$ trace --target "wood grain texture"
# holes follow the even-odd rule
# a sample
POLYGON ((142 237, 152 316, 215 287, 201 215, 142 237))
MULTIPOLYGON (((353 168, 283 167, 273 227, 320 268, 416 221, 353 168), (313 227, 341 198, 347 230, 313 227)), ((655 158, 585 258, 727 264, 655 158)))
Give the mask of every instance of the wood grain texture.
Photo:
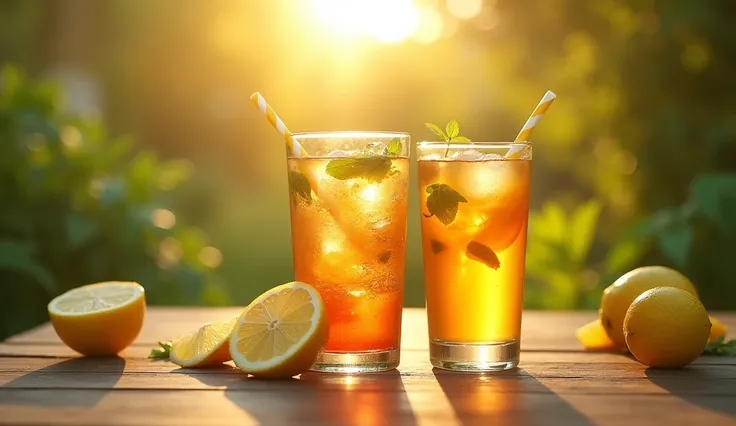
MULTIPOLYGON (((326 425, 453 425, 457 424, 486 425, 684 425, 699 424, 736 425, 736 357, 700 357, 693 365, 681 370, 648 369, 626 354, 583 352, 574 337, 574 329, 595 317, 594 313, 525 312, 520 369, 499 374, 461 374, 432 369, 428 359, 424 310, 407 309, 404 318, 402 361, 398 371, 358 376, 306 373, 294 379, 278 381, 254 380, 228 364, 205 369, 182 369, 169 362, 145 359, 153 343, 170 335, 182 334, 204 322, 234 316, 239 309, 152 308, 138 341, 116 358, 82 358, 61 344, 47 324, 0 343, 0 424, 130 425, 135 424, 178 425, 283 424, 326 425)), ((736 331, 736 314, 716 315, 736 331)))
MULTIPOLYGON (((597 317, 594 311, 571 312, 524 311, 522 325, 522 347, 526 350, 573 350, 579 350, 580 346, 571 331, 597 317)), ((200 327, 203 323, 217 321, 237 316, 243 308, 162 308, 149 309, 143 328, 134 345, 150 346, 161 340, 169 340, 176 336, 187 333, 200 327)), ((425 309, 419 308, 406 308, 403 315, 402 334, 402 349, 426 350, 428 335, 425 309)), ((60 344, 59 340, 50 324, 45 324, 21 334, 9 338, 3 343, 10 344, 60 344)))

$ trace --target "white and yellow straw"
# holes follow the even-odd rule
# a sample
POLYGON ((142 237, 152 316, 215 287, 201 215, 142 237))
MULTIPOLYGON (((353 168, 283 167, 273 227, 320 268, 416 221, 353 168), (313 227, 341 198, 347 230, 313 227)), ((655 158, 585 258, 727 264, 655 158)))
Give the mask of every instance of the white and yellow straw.
POLYGON ((308 155, 301 145, 293 138, 292 134, 285 125, 282 119, 277 115, 275 111, 265 100, 259 92, 255 92, 250 97, 250 99, 257 108, 265 115, 267 119, 285 139, 285 140, 289 154, 298 157, 304 156, 308 155))
MULTIPOLYGON (((548 90, 544 95, 524 125, 514 141, 516 143, 526 142, 540 120, 544 114, 548 109, 556 97, 555 93, 548 90)), ((521 155, 524 147, 515 145, 509 150, 505 156, 507 158, 519 158, 521 155)))

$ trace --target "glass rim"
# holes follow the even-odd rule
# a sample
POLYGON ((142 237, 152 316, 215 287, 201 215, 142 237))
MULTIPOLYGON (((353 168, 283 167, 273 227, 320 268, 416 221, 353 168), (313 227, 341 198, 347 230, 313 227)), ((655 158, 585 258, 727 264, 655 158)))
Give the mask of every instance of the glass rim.
POLYGON ((339 137, 349 138, 364 137, 368 138, 373 137, 410 137, 410 133, 406 132, 384 131, 371 131, 352 130, 348 131, 329 131, 307 132, 298 132, 292 133, 292 137, 298 139, 341 138, 339 137))
POLYGON ((442 141, 421 141, 416 144, 417 148, 421 148, 425 147, 430 148, 445 148, 449 145, 454 149, 468 149, 473 148, 515 146, 532 146, 531 141, 517 142, 484 141, 474 142, 462 142, 462 143, 442 141))

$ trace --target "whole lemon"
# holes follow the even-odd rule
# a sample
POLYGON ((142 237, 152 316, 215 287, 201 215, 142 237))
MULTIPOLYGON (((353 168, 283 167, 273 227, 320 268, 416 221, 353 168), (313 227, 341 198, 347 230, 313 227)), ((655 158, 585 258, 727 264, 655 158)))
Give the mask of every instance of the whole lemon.
POLYGON ((625 341, 623 330, 624 318, 629 307, 634 300, 645 291, 657 287, 674 287, 688 291, 697 297, 697 291, 689 279, 674 269, 662 266, 646 266, 629 271, 604 290, 601 301, 600 314, 601 321, 609 337, 619 346, 624 347, 625 341))
POLYGON ((689 292, 678 288, 668 287, 659 287, 646 291, 636 298, 629 308, 624 320, 624 331, 626 343, 632 355, 643 364, 652 367, 673 368, 686 366, 695 360, 702 352, 708 340, 711 326, 706 310, 698 298, 689 292))

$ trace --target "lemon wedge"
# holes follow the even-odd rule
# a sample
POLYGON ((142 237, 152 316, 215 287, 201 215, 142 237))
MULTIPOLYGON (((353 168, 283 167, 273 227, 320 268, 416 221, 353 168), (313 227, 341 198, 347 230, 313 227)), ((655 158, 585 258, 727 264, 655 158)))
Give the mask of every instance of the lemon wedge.
POLYGON ((146 309, 144 288, 135 282, 104 282, 82 286, 68 291, 54 298, 48 305, 48 311, 53 328, 63 342, 76 351, 85 355, 95 356, 114 355, 121 351, 131 344, 138 335, 142 327, 146 309))
POLYGON ((235 319, 205 324, 197 330, 191 333, 178 337, 172 341, 170 360, 181 367, 196 367, 221 363, 225 362, 230 360, 229 343, 235 322, 235 319))
POLYGON ((270 378, 285 378, 297 375, 309 369, 326 343, 328 335, 328 323, 324 304, 318 292, 310 285, 300 282, 291 282, 276 287, 267 291, 247 306, 236 322, 230 342, 230 355, 238 368, 257 377, 270 378))

